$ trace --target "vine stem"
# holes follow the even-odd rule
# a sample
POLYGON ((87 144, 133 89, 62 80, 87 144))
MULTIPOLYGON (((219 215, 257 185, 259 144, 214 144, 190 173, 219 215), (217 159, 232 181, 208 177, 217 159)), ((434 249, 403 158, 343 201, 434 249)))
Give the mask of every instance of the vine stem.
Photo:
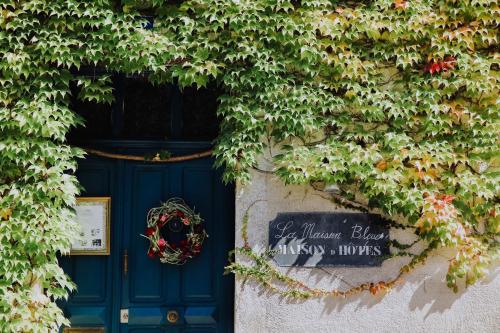
POLYGON ((432 248, 428 247, 419 254, 414 255, 410 263, 402 266, 399 271, 396 277, 386 281, 363 283, 356 286, 349 283, 343 279, 339 279, 351 288, 344 290, 340 290, 336 288, 329 290, 313 288, 281 272, 272 266, 266 253, 260 254, 253 252, 248 240, 248 231, 249 213, 252 207, 257 203, 265 200, 260 199, 252 202, 246 209, 242 219, 241 236, 244 242, 243 247, 234 249, 234 251, 246 256, 254 262, 253 266, 236 262, 236 258, 225 268, 226 272, 231 272, 238 275, 255 280, 272 291, 277 293, 284 297, 304 299, 315 297, 336 296, 345 297, 365 291, 376 294, 382 291, 388 291, 400 281, 403 275, 408 273, 419 263, 424 262, 432 248), (272 280, 282 282, 286 286, 281 288, 276 285, 272 280))

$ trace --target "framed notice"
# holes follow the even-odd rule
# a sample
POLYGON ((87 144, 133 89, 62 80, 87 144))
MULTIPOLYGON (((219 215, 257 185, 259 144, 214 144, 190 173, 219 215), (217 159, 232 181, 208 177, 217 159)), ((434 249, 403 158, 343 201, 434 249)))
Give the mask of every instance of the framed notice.
POLYGON ((76 220, 80 227, 80 233, 76 240, 72 243, 70 255, 110 255, 110 213, 111 197, 79 197, 75 206, 76 216, 76 220))

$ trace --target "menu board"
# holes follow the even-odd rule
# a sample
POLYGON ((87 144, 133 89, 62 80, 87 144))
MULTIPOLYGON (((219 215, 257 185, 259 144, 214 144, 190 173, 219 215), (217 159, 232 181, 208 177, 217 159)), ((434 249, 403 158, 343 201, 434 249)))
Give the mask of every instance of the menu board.
POLYGON ((71 255, 109 255, 110 251, 110 203, 111 199, 108 197, 79 197, 75 207, 76 217, 76 221, 80 226, 79 235, 73 242, 71 248, 71 255))

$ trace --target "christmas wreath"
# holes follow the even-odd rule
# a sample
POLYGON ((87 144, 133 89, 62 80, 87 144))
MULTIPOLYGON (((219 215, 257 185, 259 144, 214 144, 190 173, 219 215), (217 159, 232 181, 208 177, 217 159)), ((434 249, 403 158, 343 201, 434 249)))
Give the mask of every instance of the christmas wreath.
POLYGON ((183 265, 187 260, 196 256, 201 252, 203 241, 208 235, 202 225, 203 219, 189 207, 185 203, 181 198, 171 198, 159 207, 152 208, 148 213, 147 218, 147 227, 143 236, 147 238, 150 243, 147 255, 151 258, 159 257, 161 262, 178 265, 183 265))

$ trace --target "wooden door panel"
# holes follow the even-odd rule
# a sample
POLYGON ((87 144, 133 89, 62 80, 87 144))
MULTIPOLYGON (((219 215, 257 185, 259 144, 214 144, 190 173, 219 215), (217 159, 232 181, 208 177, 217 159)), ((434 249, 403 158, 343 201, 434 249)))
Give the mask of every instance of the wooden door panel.
MULTIPOLYGON (((166 333, 167 331, 163 328, 158 327, 150 328, 136 328, 130 327, 127 329, 128 328, 123 328, 126 330, 123 332, 134 333, 166 333)), ((168 331, 169 333, 171 332, 169 331, 168 331)))
POLYGON ((90 303, 88 302, 98 303, 105 302, 107 293, 106 293, 108 269, 108 258, 104 256, 74 256, 70 264, 72 266, 71 273, 72 278, 78 287, 77 291, 72 298, 72 303, 90 303))
POLYGON ((209 332, 224 326, 219 320, 227 320, 230 316, 218 318, 216 313, 223 312, 227 304, 217 291, 225 289, 217 286, 222 283, 222 275, 226 252, 221 255, 217 254, 227 248, 227 234, 223 224, 230 223, 231 209, 230 205, 221 211, 217 211, 225 206, 228 196, 221 195, 227 190, 220 181, 220 175, 211 168, 211 159, 172 165, 148 165, 129 163, 127 172, 132 180, 130 195, 130 221, 124 221, 131 231, 125 236, 129 249, 129 256, 133 254, 129 267, 131 272, 125 280, 125 285, 129 279, 128 294, 123 295, 123 307, 129 308, 129 326, 142 325, 146 327, 163 323, 167 332, 179 326, 184 330, 190 328, 197 328, 209 332), (145 238, 140 236, 146 226, 146 217, 149 209, 159 206, 161 201, 179 196, 202 217, 209 237, 205 240, 201 254, 181 266, 161 264, 158 258, 150 259, 146 255, 149 244, 145 238), (167 322, 165 317, 168 310, 176 310, 180 316, 179 321, 174 325, 167 322))
POLYGON ((147 257, 148 245, 148 240, 139 235, 143 234, 146 226, 146 214, 150 208, 159 204, 159 198, 163 197, 164 186, 163 181, 163 173, 160 168, 155 168, 144 166, 139 166, 134 170, 133 177, 133 186, 131 207, 130 234, 130 245, 128 250, 129 256, 129 271, 128 278, 130 279, 129 290, 129 299, 131 303, 156 303, 165 301, 166 291, 164 287, 165 281, 164 273, 158 260, 152 260, 147 257))
POLYGON ((72 326, 98 326, 109 327, 110 325, 109 312, 106 306, 94 305, 90 306, 71 304, 66 309, 66 316, 70 319, 72 326))
POLYGON ((159 307, 133 307, 129 309, 129 316, 128 325, 132 327, 133 326, 148 326, 165 325, 165 317, 166 309, 159 307))
POLYGON ((214 273, 215 260, 214 249, 217 239, 214 226, 213 191, 213 180, 214 176, 213 171, 207 168, 184 168, 182 174, 182 178, 183 198, 187 201, 204 220, 204 226, 209 236, 204 242, 201 254, 193 259, 183 266, 181 271, 182 291, 182 299, 184 302, 197 301, 215 301, 215 292, 214 287, 216 278, 214 273))
POLYGON ((106 333, 212 333, 232 332, 232 304, 233 282, 232 277, 222 275, 228 252, 232 246, 234 231, 234 194, 231 187, 225 187, 221 182, 220 172, 212 169, 213 160, 205 159, 175 164, 156 164, 89 158, 80 162, 77 176, 85 190, 81 196, 111 196, 111 254, 107 256, 76 256, 60 258, 63 268, 77 284, 79 290, 72 294, 68 302, 62 305, 73 326, 82 327, 88 326, 104 327, 106 333), (148 240, 140 235, 145 231, 147 211, 172 197, 181 197, 202 216, 209 237, 205 240, 202 253, 182 266, 161 264, 158 258, 151 259, 147 256, 148 240), (179 320, 175 324, 167 322, 167 313, 172 310, 179 312, 179 320), (128 323, 119 324, 120 309, 129 309, 128 323), (124 272, 124 259, 123 254, 126 249, 128 254, 128 272, 124 272))
POLYGON ((190 325, 208 325, 206 324, 212 325, 217 323, 217 308, 214 306, 191 306, 186 309, 183 317, 186 323, 190 325))
POLYGON ((183 333, 213 333, 217 332, 216 329, 207 327, 208 328, 189 328, 183 331, 183 333))
MULTIPOLYGON (((60 257, 60 263, 64 270, 76 284, 77 288, 70 296, 69 300, 62 305, 65 315, 69 319, 73 326, 93 326, 104 327, 107 332, 111 332, 113 295, 112 288, 112 274, 113 256, 91 256, 74 255, 60 257)), ((113 196, 114 174, 117 163, 90 158, 79 162, 79 167, 77 173, 77 177, 84 189, 80 196, 113 196)), ((116 232, 114 215, 112 211, 111 230, 112 235, 116 232)), ((117 247, 113 238, 111 242, 112 251, 117 247)), ((111 208, 116 211, 116 207, 112 199, 111 208)))

